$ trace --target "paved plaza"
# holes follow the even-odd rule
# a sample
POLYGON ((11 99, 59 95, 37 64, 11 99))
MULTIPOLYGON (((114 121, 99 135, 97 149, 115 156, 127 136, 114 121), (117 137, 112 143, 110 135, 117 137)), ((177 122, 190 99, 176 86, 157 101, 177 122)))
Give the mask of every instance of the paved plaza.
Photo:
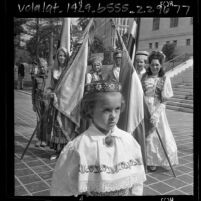
MULTIPOLYGON (((49 188, 51 183, 51 179, 55 164, 56 161, 50 161, 49 159, 52 152, 53 151, 48 148, 35 147, 35 137, 32 141, 29 148, 24 156, 23 160, 19 159, 31 136, 36 126, 36 116, 32 109, 32 105, 30 93, 17 90, 15 90, 14 105, 15 103, 15 196, 49 196, 49 188)), ((193 180, 194 175, 193 166, 193 114, 175 111, 171 110, 167 110, 167 117, 178 147, 179 165, 174 167, 176 178, 172 175, 171 169, 170 171, 159 169, 155 172, 147 174, 147 180, 144 184, 144 195, 193 195, 193 180)))

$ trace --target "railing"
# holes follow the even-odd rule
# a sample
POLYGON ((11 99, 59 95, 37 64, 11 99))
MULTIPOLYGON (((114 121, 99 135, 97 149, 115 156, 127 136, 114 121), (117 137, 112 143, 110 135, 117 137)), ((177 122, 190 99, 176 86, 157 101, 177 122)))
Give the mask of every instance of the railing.
POLYGON ((180 55, 165 63, 164 63, 163 67, 164 65, 165 72, 172 70, 177 66, 182 63, 188 60, 192 55, 193 54, 184 53, 186 54, 180 55))

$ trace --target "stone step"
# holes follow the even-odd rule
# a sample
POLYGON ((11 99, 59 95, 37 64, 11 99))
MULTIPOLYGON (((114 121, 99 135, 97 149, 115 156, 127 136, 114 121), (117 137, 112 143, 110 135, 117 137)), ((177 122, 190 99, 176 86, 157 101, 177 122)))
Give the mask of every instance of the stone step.
POLYGON ((175 91, 173 90, 174 95, 182 95, 189 96, 193 96, 193 91, 188 92, 184 91, 176 90, 175 91))
POLYGON ((193 93, 193 89, 191 88, 187 88, 180 86, 182 87, 173 87, 173 91, 175 92, 180 91, 189 93, 193 93))
POLYGON ((173 98, 176 98, 189 100, 193 100, 193 95, 179 94, 174 94, 173 98))
POLYGON ((169 105, 167 105, 166 108, 171 110, 180 111, 182 112, 193 113, 193 109, 191 108, 186 108, 180 107, 169 105))
POLYGON ((193 85, 185 84, 176 84, 171 86, 173 87, 171 88, 180 88, 193 89, 193 85))
POLYGON ((192 100, 184 99, 177 98, 173 97, 174 98, 170 98, 169 101, 174 102, 182 103, 189 104, 193 104, 193 98, 192 100))
POLYGON ((167 104, 168 105, 180 107, 186 108, 190 108, 193 109, 193 104, 182 103, 178 102, 168 101, 167 104))
MULTIPOLYGON (((193 96, 193 91, 189 91, 179 90, 173 90, 173 94, 176 95, 184 95, 184 98, 180 98, 182 99, 186 99, 187 96, 193 96)), ((187 97, 187 99, 188 99, 188 98, 187 97)))
POLYGON ((190 71, 186 70, 185 72, 184 70, 184 75, 187 76, 192 76, 193 75, 193 71, 190 71))
POLYGON ((172 83, 177 82, 178 84, 183 83, 181 84, 189 83, 193 83, 193 77, 190 77, 187 79, 181 76, 176 76, 178 77, 171 78, 171 82, 174 82, 172 83))
POLYGON ((172 77, 171 80, 173 83, 178 81, 181 82, 185 83, 188 82, 193 83, 193 72, 184 72, 186 71, 182 72, 179 74, 172 77))

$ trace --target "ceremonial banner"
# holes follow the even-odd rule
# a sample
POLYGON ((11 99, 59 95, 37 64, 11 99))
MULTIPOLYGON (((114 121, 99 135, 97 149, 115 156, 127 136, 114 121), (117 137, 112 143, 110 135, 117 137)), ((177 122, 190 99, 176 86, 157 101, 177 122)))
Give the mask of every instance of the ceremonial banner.
POLYGON ((67 50, 70 55, 70 42, 71 44, 70 37, 70 25, 71 21, 70 18, 64 18, 63 21, 61 35, 60 43, 60 47, 65 47, 67 50))
POLYGON ((55 92, 57 96, 57 100, 54 104, 55 108, 57 109, 74 123, 79 128, 80 124, 79 104, 83 96, 84 90, 85 80, 85 76, 87 71, 88 51, 88 43, 90 39, 91 35, 92 28, 93 22, 93 18, 89 23, 85 30, 83 35, 79 42, 81 46, 72 61, 70 59, 70 66, 68 66, 66 72, 64 69, 64 73, 61 76, 61 80, 59 80, 59 84, 56 87, 55 92))
MULTIPOLYGON (((133 63, 129 54, 122 39, 117 30, 116 30, 118 38, 120 45, 122 48, 122 62, 120 74, 120 82, 122 85, 122 93, 125 99, 126 106, 124 111, 121 113, 120 118, 118 124, 119 128, 120 128, 128 132, 133 134, 133 135, 140 145, 141 147, 143 159, 145 167, 146 169, 146 148, 145 139, 147 134, 148 136, 149 131, 151 128, 151 124, 149 123, 150 115, 150 114, 144 100, 144 95, 141 83, 137 74, 134 68, 133 63)), ((134 50, 137 48, 133 47, 132 49, 134 50)), ((131 54, 135 54, 134 52, 131 54)), ((135 45, 137 44, 132 44, 135 45)))

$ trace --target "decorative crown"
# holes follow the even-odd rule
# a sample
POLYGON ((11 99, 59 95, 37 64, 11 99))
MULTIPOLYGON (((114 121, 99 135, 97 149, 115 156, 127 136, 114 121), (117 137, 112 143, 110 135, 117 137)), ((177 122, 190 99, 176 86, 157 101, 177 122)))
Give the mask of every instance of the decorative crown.
POLYGON ((93 82, 89 84, 86 84, 85 87, 85 94, 90 94, 102 92, 121 92, 121 88, 122 88, 119 82, 105 81, 95 81, 97 82, 93 82))

